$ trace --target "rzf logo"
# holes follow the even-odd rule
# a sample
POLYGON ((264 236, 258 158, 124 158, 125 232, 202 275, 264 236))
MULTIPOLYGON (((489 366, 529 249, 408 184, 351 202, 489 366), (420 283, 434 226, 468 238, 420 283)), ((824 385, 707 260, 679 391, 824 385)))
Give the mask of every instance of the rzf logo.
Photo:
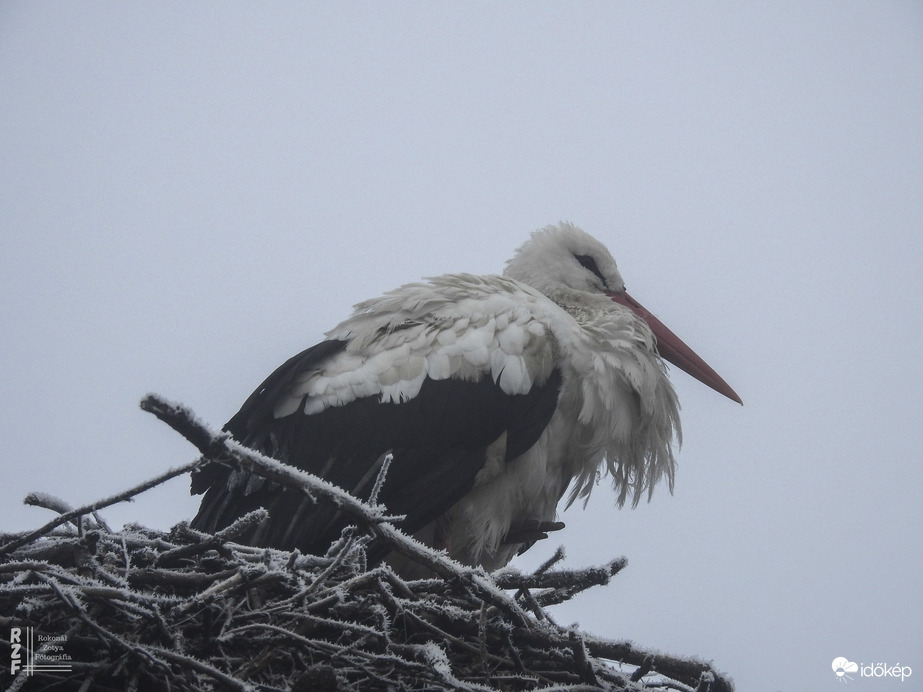
POLYGON ((10 631, 11 653, 11 675, 15 675, 21 667, 22 663, 22 653, 21 628, 13 627, 10 631))
POLYGON ((27 676, 33 675, 37 672, 69 672, 72 668, 72 658, 65 650, 68 634, 46 635, 36 634, 33 628, 29 627, 10 627, 10 673, 15 676, 18 672, 27 676))

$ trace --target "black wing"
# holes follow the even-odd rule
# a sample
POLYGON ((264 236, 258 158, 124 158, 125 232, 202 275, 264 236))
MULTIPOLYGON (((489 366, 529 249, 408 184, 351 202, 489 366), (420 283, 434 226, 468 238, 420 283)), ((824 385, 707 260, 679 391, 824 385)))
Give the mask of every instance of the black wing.
MULTIPOLYGON (((291 381, 306 370, 323 367, 323 362, 344 350, 347 342, 331 340, 320 343, 290 359, 265 380, 225 427, 239 441, 265 454, 322 477, 362 499, 368 500, 384 455, 390 452, 394 457, 378 498, 392 514, 407 515, 400 528, 412 534, 445 512, 470 490, 477 474, 485 464, 487 448, 506 432, 506 460, 511 460, 529 449, 539 438, 556 408, 561 382, 560 371, 554 370, 544 384, 534 384, 528 394, 508 395, 487 375, 477 382, 426 379, 416 397, 400 403, 382 403, 377 396, 366 397, 307 416, 301 410, 278 419, 272 415, 277 400, 288 395, 291 381)), ((206 493, 192 526, 209 533, 222 529, 250 510, 265 506, 271 516, 242 540, 251 544, 323 554, 350 520, 330 504, 312 502, 307 496, 214 462, 193 475, 192 493, 206 493)))

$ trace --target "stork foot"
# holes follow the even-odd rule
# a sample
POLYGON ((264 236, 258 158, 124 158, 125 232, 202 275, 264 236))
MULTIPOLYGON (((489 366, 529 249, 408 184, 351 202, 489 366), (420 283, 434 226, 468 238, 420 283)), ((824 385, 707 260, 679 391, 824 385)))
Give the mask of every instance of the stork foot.
POLYGON ((548 538, 548 533, 563 529, 566 525, 562 522, 554 521, 523 520, 512 524, 503 542, 507 544, 526 543, 531 544, 538 540, 548 538))

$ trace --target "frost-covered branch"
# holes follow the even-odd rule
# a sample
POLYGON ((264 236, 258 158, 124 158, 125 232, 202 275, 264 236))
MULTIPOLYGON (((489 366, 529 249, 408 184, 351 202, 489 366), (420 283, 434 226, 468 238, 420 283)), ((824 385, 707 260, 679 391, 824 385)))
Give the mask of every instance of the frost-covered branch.
MULTIPOLYGON (((7 555, 14 550, 40 537, 48 534, 61 525, 76 520, 86 515, 95 513, 102 509, 118 503, 126 501, 175 477, 189 473, 202 462, 197 461, 170 470, 128 490, 79 508, 65 512, 35 531, 25 533, 0 546, 0 557, 7 555)), ((33 493, 26 498, 33 498, 37 495, 33 493)))

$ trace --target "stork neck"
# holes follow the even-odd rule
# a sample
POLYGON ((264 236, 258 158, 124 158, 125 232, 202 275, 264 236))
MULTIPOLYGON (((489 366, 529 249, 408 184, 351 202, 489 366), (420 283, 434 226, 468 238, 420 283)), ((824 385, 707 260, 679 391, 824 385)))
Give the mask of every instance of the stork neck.
POLYGON ((613 303, 609 298, 603 295, 564 287, 560 287, 546 293, 547 297, 580 322, 583 322, 598 314, 612 312, 613 303))

